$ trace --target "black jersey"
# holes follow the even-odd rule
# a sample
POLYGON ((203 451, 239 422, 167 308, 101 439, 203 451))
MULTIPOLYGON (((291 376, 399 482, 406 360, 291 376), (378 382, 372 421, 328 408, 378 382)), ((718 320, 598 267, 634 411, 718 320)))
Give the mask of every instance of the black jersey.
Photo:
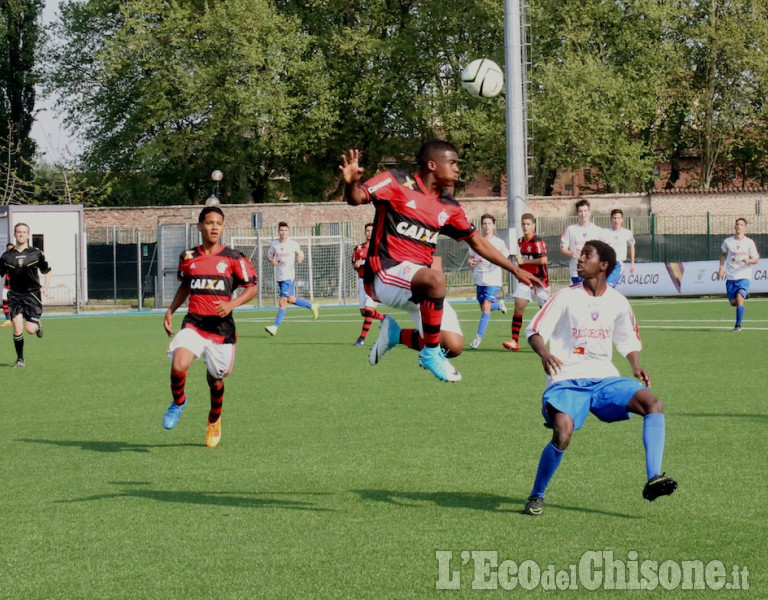
POLYGON ((45 274, 52 271, 41 250, 33 247, 27 247, 22 252, 14 248, 5 252, 0 259, 0 276, 4 275, 8 276, 10 292, 20 294, 28 293, 39 295, 41 287, 39 273, 45 274))

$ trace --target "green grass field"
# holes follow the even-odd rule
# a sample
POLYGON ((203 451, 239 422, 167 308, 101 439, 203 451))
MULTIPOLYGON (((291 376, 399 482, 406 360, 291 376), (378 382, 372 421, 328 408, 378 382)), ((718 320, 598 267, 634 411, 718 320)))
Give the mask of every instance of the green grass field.
MULTIPOLYGON (((308 311, 292 309, 275 339, 263 332, 275 313, 271 309, 237 312, 239 339, 235 372, 227 379, 221 445, 212 451, 203 444, 208 403, 203 364, 194 364, 188 379, 189 404, 175 430, 163 430, 160 419, 170 400, 167 343, 160 314, 47 318, 45 339, 26 336, 26 369, 5 369, 1 504, 0 597, 16 599, 266 599, 323 598, 356 599, 527 597, 615 598, 616 590, 565 590, 479 590, 480 551, 496 551, 499 563, 507 561, 570 573, 588 551, 612 551, 615 559, 640 562, 722 561, 725 571, 704 590, 619 591, 620 598, 668 597, 768 598, 768 463, 766 459, 768 332, 768 299, 749 300, 744 333, 730 334, 734 311, 725 300, 633 301, 645 346, 643 362, 668 413, 665 470, 680 481, 677 493, 649 504, 640 497, 645 478, 641 418, 606 426, 591 417, 575 436, 548 491, 543 518, 522 515, 542 448, 550 438, 539 413, 544 377, 539 360, 526 345, 516 355, 502 350, 511 317, 495 313, 482 347, 452 360, 464 377, 459 384, 442 384, 416 365, 416 352, 397 347, 375 368, 367 364, 368 349, 379 329, 375 324, 365 349, 353 347, 362 322, 356 307, 322 309, 320 320, 311 322, 308 311), (747 567, 749 590, 710 589, 733 581, 732 566, 747 567), (436 590, 437 582, 459 584, 458 591, 436 590)), ((471 303, 457 305, 468 344, 474 336, 479 310, 471 303)), ((1 330, 0 367, 15 360, 9 329, 1 330)), ((614 357, 622 373, 629 374, 625 360, 614 357)), ((675 565, 657 569, 673 578, 675 565)))

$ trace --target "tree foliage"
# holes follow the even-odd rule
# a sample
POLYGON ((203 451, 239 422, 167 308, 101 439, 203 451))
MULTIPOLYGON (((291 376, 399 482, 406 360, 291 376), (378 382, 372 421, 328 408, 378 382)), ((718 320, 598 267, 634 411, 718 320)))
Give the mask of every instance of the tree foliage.
MULTIPOLYGON (((481 170, 498 180, 506 170, 504 98, 480 102, 459 87, 460 69, 474 58, 488 57, 504 65, 503 5, 496 0, 362 0, 354 5, 340 0, 66 0, 48 57, 48 89, 55 89, 67 107, 69 122, 88 144, 83 159, 86 172, 108 174, 116 180, 109 200, 118 203, 198 202, 211 192, 210 172, 216 167, 226 173, 222 185, 227 201, 261 202, 280 198, 275 180, 288 182, 293 200, 314 200, 338 196, 337 158, 349 147, 361 148, 369 174, 392 162, 412 167, 414 150, 426 139, 442 136, 461 146, 465 181, 481 170)), ((706 166, 701 184, 718 182, 718 160, 737 161, 742 172, 764 173, 767 147, 754 141, 766 134, 768 0, 534 0, 527 11, 531 29, 530 132, 533 136, 533 192, 543 193, 554 171, 592 168, 595 179, 610 191, 635 191, 649 186, 654 161, 677 161, 686 153, 699 148, 706 166)))
MULTIPOLYGON (((42 0, 1 0, 0 6, 0 166, 5 174, 7 182, 28 180, 32 174, 32 162, 36 149, 34 142, 29 136, 34 119, 36 72, 36 53, 40 36, 38 21, 42 8, 42 0)), ((9 198, 10 191, 18 192, 21 187, 5 185, 3 198, 9 198)))

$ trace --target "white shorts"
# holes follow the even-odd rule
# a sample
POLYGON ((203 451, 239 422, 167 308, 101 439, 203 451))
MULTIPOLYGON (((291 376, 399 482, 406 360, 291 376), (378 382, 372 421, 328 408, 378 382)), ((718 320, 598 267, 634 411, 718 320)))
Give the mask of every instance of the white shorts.
MULTIPOLYGON (((407 312, 422 335, 423 331, 419 305, 411 301, 412 293, 410 287, 411 282, 417 271, 427 267, 408 262, 403 262, 389 269, 377 273, 374 282, 374 292, 379 302, 393 308, 403 309, 407 312)), ((444 308, 441 326, 441 330, 458 334, 463 336, 457 315, 446 299, 444 303, 444 308)))
POLYGON ((358 278, 358 293, 359 307, 360 309, 371 308, 375 308, 377 304, 367 293, 365 290, 364 283, 362 278, 358 278))
POLYGON ((517 281, 513 296, 515 298, 519 298, 530 302, 530 301, 535 300, 540 308, 548 301, 550 294, 550 287, 537 287, 533 288, 526 284, 517 281))
POLYGON ((235 352, 235 344, 219 344, 205 338, 192 328, 184 328, 175 335, 171 342, 167 351, 169 358, 173 358, 174 351, 178 348, 186 348, 198 358, 202 356, 209 373, 216 379, 222 379, 230 373, 234 364, 235 352))

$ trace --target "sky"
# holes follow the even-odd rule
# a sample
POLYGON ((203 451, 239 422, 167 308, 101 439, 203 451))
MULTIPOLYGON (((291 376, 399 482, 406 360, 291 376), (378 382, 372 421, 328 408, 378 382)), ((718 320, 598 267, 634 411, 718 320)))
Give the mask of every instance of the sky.
MULTIPOLYGON (((43 153, 45 162, 65 162, 75 156, 79 148, 76 138, 65 131, 63 124, 63 116, 58 116, 53 107, 53 102, 48 99, 44 99, 39 89, 36 104, 36 120, 32 128, 31 137, 36 140, 40 153, 43 153)), ((43 23, 47 24, 55 19, 58 11, 58 0, 46 0, 43 12, 43 23)))

